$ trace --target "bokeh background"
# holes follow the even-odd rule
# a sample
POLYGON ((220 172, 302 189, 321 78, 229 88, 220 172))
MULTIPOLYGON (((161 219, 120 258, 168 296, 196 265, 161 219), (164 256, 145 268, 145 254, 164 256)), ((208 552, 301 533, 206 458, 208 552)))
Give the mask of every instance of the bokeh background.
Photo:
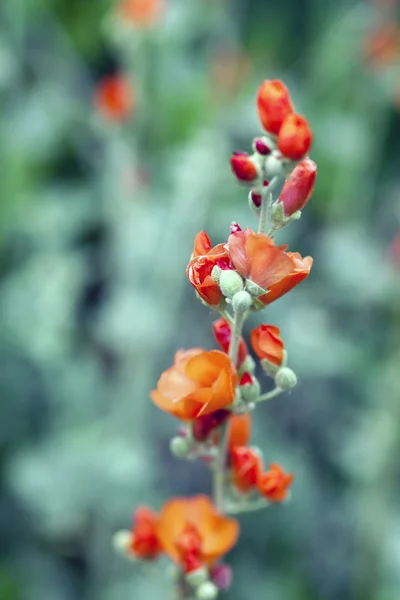
POLYGON ((172 459, 167 446, 179 423, 156 409, 147 397, 162 370, 168 366, 177 347, 214 346, 210 325, 214 315, 198 302, 184 275, 195 233, 205 227, 215 242, 225 240, 231 220, 254 227, 244 188, 235 184, 228 165, 232 150, 247 150, 260 129, 255 110, 255 92, 262 79, 280 77, 289 86, 298 111, 308 116, 316 136, 312 156, 319 168, 316 190, 301 220, 280 233, 277 240, 315 260, 309 279, 268 309, 265 320, 279 326, 300 384, 294 391, 259 408, 252 436, 267 458, 296 473, 291 503, 241 517, 242 539, 228 558, 234 569, 234 583, 227 600, 398 600, 400 596, 400 112, 399 7, 395 0, 166 0, 150 19, 121 19, 110 0, 3 0, 0 5, 0 463, 0 600, 147 600, 168 598, 164 569, 142 570, 112 552, 111 537, 116 530, 129 527, 134 506, 145 503, 158 508, 167 497, 211 490, 206 468, 172 459), (131 116, 123 121, 108 118, 97 98, 103 77, 116 74, 127 76, 133 93, 131 116))

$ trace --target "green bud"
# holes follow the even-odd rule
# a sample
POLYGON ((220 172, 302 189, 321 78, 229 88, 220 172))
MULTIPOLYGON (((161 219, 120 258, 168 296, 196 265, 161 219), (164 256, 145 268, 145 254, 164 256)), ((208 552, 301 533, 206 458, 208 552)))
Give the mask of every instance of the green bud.
POLYGON ((132 541, 132 535, 131 531, 127 530, 120 530, 115 533, 112 538, 112 545, 115 551, 119 554, 127 555, 132 541))
POLYGON ((207 568, 203 566, 196 570, 186 574, 185 578, 188 584, 193 588, 197 588, 209 580, 209 573, 207 568))
POLYGON ((218 587, 212 582, 209 581, 204 583, 197 588, 196 595, 197 600, 215 600, 218 595, 218 587))
POLYGON ((219 286, 222 292, 225 297, 231 298, 237 293, 243 290, 243 280, 241 276, 236 271, 230 270, 222 270, 219 277, 219 286))
POLYGON ((233 296, 232 301, 232 306, 235 313, 243 313, 247 311, 251 307, 252 303, 252 297, 248 292, 244 291, 239 291, 233 296))
POLYGON ((284 172, 284 166, 280 152, 275 150, 269 155, 265 159, 265 171, 268 180, 274 177, 281 177, 284 172))
POLYGON ((170 444, 170 450, 173 456, 177 458, 184 459, 188 458, 192 448, 192 443, 190 439, 186 437, 176 436, 171 439, 170 444))
POLYGON ((241 364, 239 369, 239 373, 240 375, 244 373, 245 372, 252 374, 255 372, 256 366, 255 360, 253 358, 249 353, 241 364))
POLYGON ((267 293, 267 290, 264 289, 249 279, 246 279, 246 291, 248 291, 252 296, 256 297, 261 296, 267 293))
POLYGON ((287 367, 283 367, 279 369, 275 376, 275 383, 277 387, 284 391, 291 390, 297 383, 297 377, 293 370, 287 367))
POLYGON ((277 366, 270 362, 266 359, 262 359, 260 362, 262 368, 266 374, 272 377, 276 377, 275 376, 280 368, 281 367, 277 366))
POLYGON ((259 399, 261 389, 259 381, 254 377, 252 377, 252 384, 247 384, 240 386, 240 390, 241 398, 247 402, 255 402, 259 399))

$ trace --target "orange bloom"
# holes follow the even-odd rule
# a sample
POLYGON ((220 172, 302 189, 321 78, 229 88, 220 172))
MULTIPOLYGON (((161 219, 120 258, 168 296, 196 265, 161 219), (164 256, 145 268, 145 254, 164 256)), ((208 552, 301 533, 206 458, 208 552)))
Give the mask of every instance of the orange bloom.
POLYGON ((293 263, 290 257, 280 248, 275 245, 273 240, 264 234, 257 234, 248 228, 244 231, 241 231, 231 234, 228 239, 228 248, 232 263, 242 277, 249 279, 265 290, 269 289, 273 285, 281 281, 291 273, 293 269, 293 263))
POLYGON ((260 360, 265 359, 276 366, 282 365, 284 344, 280 336, 280 329, 271 325, 265 325, 263 324, 252 330, 250 336, 251 344, 254 351, 260 360))
MULTIPOLYGON (((221 318, 213 322, 212 326, 214 335, 217 342, 222 350, 226 353, 228 353, 231 339, 231 328, 227 320, 223 318, 221 318)), ((248 354, 248 349, 243 337, 240 337, 237 362, 237 367, 239 367, 246 358, 248 354)))
POLYGON ((98 111, 104 118, 110 121, 121 121, 125 120, 131 115, 134 105, 134 96, 132 88, 127 78, 120 75, 113 75, 105 78, 100 82, 96 91, 94 100, 98 111))
POLYGON ((238 524, 235 520, 219 514, 208 497, 200 495, 192 498, 176 498, 167 502, 161 510, 158 527, 158 535, 165 552, 170 558, 187 572, 198 569, 202 565, 211 566, 232 548, 237 541, 239 530, 238 524))
POLYGON ((230 268, 230 260, 229 253, 224 244, 219 244, 213 248, 207 250, 209 239, 205 232, 200 232, 195 239, 194 256, 188 264, 186 273, 189 281, 203 300, 212 307, 218 305, 222 298, 222 294, 218 285, 211 276, 214 266, 219 266, 223 269, 230 268), (206 253, 201 255, 197 252, 205 252, 206 253))
POLYGON ((134 514, 134 524, 132 530, 132 538, 130 546, 130 549, 136 557, 145 560, 149 560, 157 558, 162 551, 157 532, 158 518, 156 514, 150 509, 146 507, 139 507, 134 514))
POLYGON ((228 442, 227 444, 229 453, 232 454, 236 448, 246 445, 249 441, 251 433, 251 428, 252 422, 250 413, 240 415, 232 414, 229 420, 228 429, 228 442))
POLYGON ((305 156, 311 147, 313 136, 310 127, 306 118, 297 114, 290 114, 285 119, 279 131, 278 140, 278 147, 284 157, 294 160, 298 160, 305 156))
POLYGON ((239 152, 235 152, 232 156, 230 160, 231 167, 232 171, 236 177, 239 181, 244 183, 248 182, 252 182, 258 178, 259 174, 256 165, 253 160, 249 157, 247 153, 239 152))
POLYGON ((154 25, 159 18, 164 8, 164 2, 161 0, 122 0, 118 8, 121 18, 126 22, 140 28, 146 28, 154 25))
POLYGON ((177 351, 174 364, 161 375, 156 389, 151 392, 151 398, 156 405, 163 410, 183 420, 193 420, 199 417, 227 407, 232 404, 235 396, 235 388, 237 380, 237 374, 228 356, 224 353, 217 350, 205 351, 198 349, 193 349, 186 351, 177 351))
POLYGON ((309 275, 314 260, 309 256, 302 258, 299 253, 288 252, 286 256, 292 260, 292 269, 290 273, 278 281, 268 287, 269 292, 257 299, 265 305, 266 305, 271 303, 285 294, 300 283, 304 279, 309 275))
POLYGON ((231 455, 232 461, 232 468, 233 480, 236 486, 240 491, 245 493, 248 492, 257 486, 258 479, 262 470, 262 460, 256 452, 250 448, 245 446, 241 446, 234 449, 231 455))
POLYGON ((285 499, 288 494, 288 490, 294 479, 294 475, 285 473, 285 472, 277 463, 271 463, 269 471, 262 473, 258 481, 258 488, 261 494, 272 502, 279 502, 285 499))
POLYGON ((259 88, 257 96, 257 106, 259 118, 264 129, 270 133, 274 134, 278 134, 284 120, 289 114, 293 112, 293 107, 288 88, 279 80, 265 80, 259 88))
POLYGON ((314 161, 307 157, 298 164, 286 180, 281 191, 278 201, 283 204, 284 212, 287 217, 292 215, 298 211, 303 209, 313 193, 317 172, 317 167, 314 161))

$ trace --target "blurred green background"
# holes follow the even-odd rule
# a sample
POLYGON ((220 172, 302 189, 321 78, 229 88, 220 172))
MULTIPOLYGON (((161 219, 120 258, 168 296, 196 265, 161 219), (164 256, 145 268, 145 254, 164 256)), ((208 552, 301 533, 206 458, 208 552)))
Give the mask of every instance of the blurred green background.
POLYGON ((291 503, 241 517, 242 539, 228 558, 234 569, 234 585, 225 598, 236 600, 400 600, 400 119, 399 4, 392 0, 165 0, 165 8, 150 28, 120 22, 109 0, 3 0, 0 6, 0 393, 0 600, 156 600, 167 598, 164 569, 142 571, 113 553, 110 540, 117 529, 129 527, 134 506, 145 503, 158 508, 167 497, 210 490, 210 477, 204 466, 175 461, 167 447, 179 424, 155 408, 147 396, 178 347, 214 346, 210 326, 214 316, 197 301, 184 275, 194 235, 205 227, 215 243, 225 240, 231 220, 254 227, 245 189, 235 183, 229 169, 230 152, 250 149, 251 139, 260 132, 255 109, 256 90, 263 79, 280 78, 289 86, 298 111, 308 116, 316 136, 312 156, 319 168, 316 190, 301 220, 278 234, 278 241, 314 259, 314 267, 307 281, 248 324, 253 328, 259 318, 279 326, 300 384, 294 391, 259 408, 252 438, 270 460, 297 474, 291 503), (122 123, 109 122, 99 112, 93 99, 101 78, 114 73, 128 74, 136 100, 131 119, 122 123))

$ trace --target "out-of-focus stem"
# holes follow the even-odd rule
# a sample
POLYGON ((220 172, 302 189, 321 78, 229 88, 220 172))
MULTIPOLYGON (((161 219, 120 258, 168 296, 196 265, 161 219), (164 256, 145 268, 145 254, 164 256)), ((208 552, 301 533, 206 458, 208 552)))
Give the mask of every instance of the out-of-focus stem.
POLYGON ((274 398, 282 393, 283 391, 285 391, 278 387, 277 387, 272 390, 271 391, 264 394, 259 397, 258 402, 265 401, 267 401, 274 398))

